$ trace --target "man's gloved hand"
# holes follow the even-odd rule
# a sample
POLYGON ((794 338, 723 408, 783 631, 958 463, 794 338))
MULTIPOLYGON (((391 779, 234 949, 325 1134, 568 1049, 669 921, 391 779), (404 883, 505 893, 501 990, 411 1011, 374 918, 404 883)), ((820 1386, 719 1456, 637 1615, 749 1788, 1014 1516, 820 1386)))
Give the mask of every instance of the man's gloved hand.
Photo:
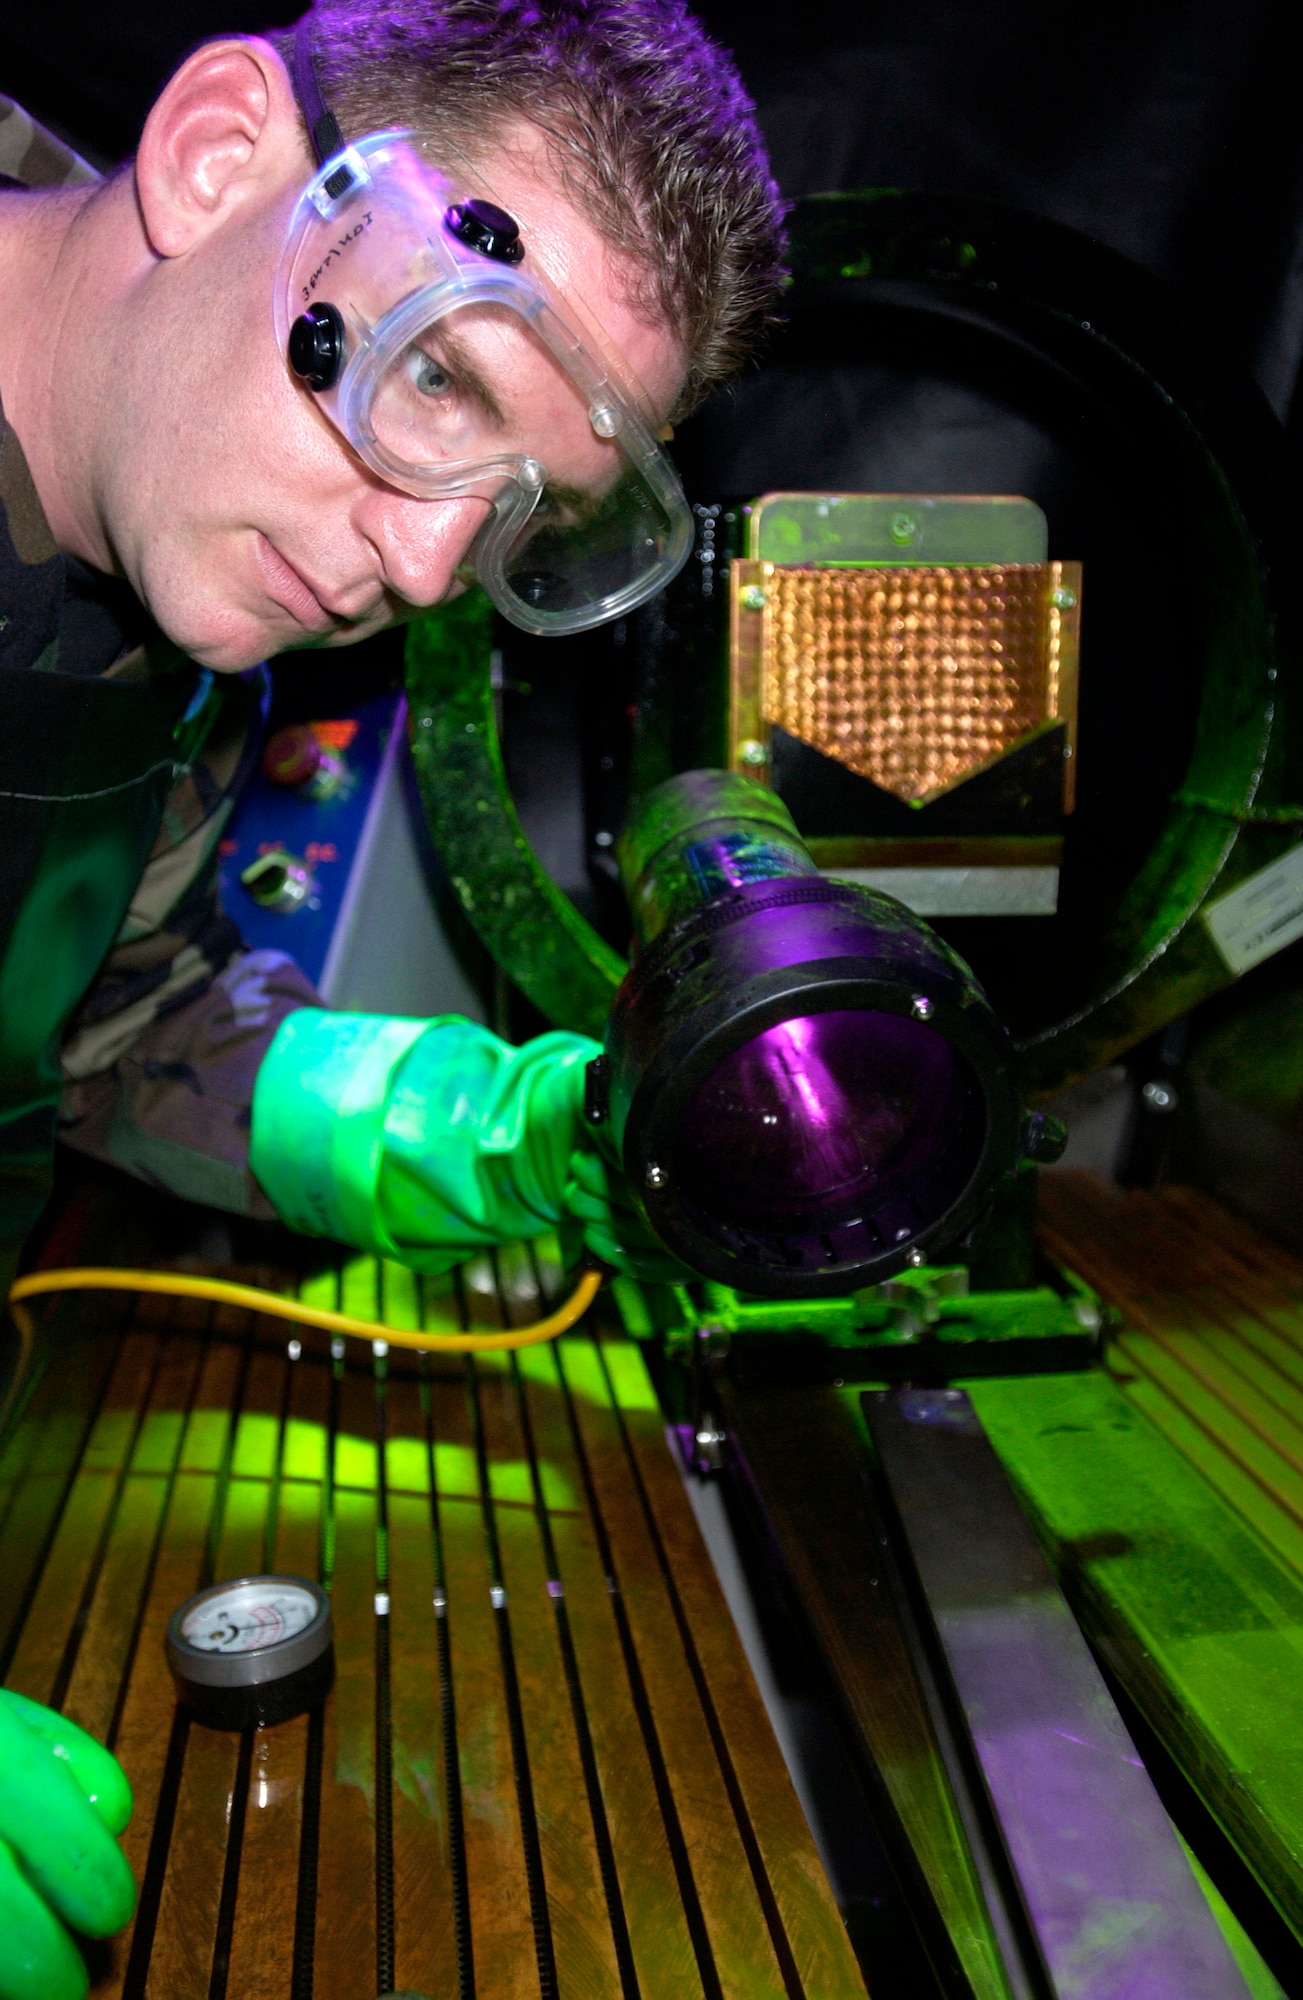
POLYGON ((569 1248, 578 1234, 595 1255, 636 1277, 681 1278, 686 1274, 657 1244, 636 1215, 605 1132, 583 1121, 584 1070, 600 1046, 586 1037, 554 1031, 516 1049, 473 1022, 455 1016, 422 1021, 304 1009, 286 1017, 260 1067, 254 1101, 250 1156, 254 1174, 286 1223, 307 1233, 333 1236, 432 1273, 494 1244, 559 1230, 569 1248))
POLYGON ((115 1838, 127 1825, 132 1809, 131 1789, 117 1760, 85 1732, 59 1714, 8 1690, 0 1690, 0 2000, 82 2000, 88 1986, 85 1963, 68 1930, 96 1937, 108 1936, 130 1920, 137 1896, 130 1869, 115 1838))
POLYGON ((576 1262, 579 1243, 604 1263, 642 1282, 684 1283, 693 1275, 663 1247, 635 1210, 625 1178, 606 1139, 606 1128, 598 1128, 592 1134, 593 1150, 576 1150, 571 1156, 565 1201, 568 1213, 558 1230, 567 1263, 576 1262))

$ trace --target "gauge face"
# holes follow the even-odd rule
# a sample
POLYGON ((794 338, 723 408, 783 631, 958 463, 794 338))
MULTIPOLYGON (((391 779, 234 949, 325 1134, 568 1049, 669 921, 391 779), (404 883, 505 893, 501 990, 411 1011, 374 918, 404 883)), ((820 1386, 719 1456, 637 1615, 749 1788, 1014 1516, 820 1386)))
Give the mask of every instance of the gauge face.
POLYGON ((329 1599, 317 1584, 296 1576, 266 1575, 233 1579, 207 1588, 180 1606, 171 1619, 165 1642, 172 1670, 183 1690, 262 1687, 293 1678, 332 1654, 332 1629, 329 1599))
POLYGON ((189 1608, 180 1623, 180 1636, 185 1643, 203 1653, 231 1656, 275 1645, 303 1632, 318 1614, 318 1601, 305 1586, 281 1578, 251 1579, 204 1596, 189 1608))

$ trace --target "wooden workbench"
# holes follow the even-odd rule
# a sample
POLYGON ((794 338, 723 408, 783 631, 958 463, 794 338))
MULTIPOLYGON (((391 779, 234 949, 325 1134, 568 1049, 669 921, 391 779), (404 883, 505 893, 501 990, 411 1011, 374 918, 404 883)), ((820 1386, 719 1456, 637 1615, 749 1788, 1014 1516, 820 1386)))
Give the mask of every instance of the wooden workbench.
MULTIPOLYGON (((93 1956, 95 2000, 363 2000, 394 1988, 468 2000, 863 2000, 864 1986, 697 1530, 637 1347, 594 1323, 554 1346, 470 1360, 374 1354, 355 1341, 341 1360, 309 1332, 291 1359, 284 1326, 219 1307, 87 1296, 57 1305, 60 1344, 0 1462, 0 1663, 6 1684, 61 1708, 116 1750, 132 1780, 137 1807, 124 1843, 142 1890, 134 1927, 93 1956), (161 1640, 172 1609, 207 1581, 272 1569, 320 1577, 332 1590, 338 1677, 322 1712, 241 1737, 193 1726, 176 1710, 161 1640)), ((361 1259, 340 1280, 344 1306, 445 1327, 519 1323, 540 1311, 540 1269, 524 1252, 423 1285, 361 1259)))

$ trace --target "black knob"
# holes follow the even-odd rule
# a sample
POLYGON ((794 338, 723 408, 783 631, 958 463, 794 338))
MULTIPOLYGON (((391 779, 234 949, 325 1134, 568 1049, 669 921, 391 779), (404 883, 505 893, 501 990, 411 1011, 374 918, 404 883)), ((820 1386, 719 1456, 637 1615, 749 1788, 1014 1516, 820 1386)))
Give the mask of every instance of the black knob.
POLYGON ((333 386, 341 371, 345 348, 345 331, 342 315, 333 304, 323 302, 313 306, 293 323, 288 340, 288 357, 292 369, 312 390, 320 392, 333 386))
POLYGON ((524 247, 519 238, 519 226, 513 217, 492 203, 475 197, 467 202, 450 206, 445 215, 445 225, 451 234, 470 247, 489 257, 511 264, 518 263, 524 257, 524 247))

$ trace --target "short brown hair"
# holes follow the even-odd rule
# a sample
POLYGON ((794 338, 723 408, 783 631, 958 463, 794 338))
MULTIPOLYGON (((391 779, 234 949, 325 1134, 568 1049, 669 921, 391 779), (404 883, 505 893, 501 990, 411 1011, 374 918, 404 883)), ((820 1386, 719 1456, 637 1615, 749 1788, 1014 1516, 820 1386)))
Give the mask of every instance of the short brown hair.
MULTIPOLYGON (((647 305, 680 335, 689 367, 676 414, 682 415, 748 358, 771 315, 782 272, 782 210, 749 100, 731 60, 678 0, 318 0, 312 11, 312 47, 322 91, 348 137, 397 123, 475 154, 504 125, 524 118, 545 132, 564 184, 606 240, 640 271, 647 305)), ((272 36, 290 63, 292 35, 272 36)))

